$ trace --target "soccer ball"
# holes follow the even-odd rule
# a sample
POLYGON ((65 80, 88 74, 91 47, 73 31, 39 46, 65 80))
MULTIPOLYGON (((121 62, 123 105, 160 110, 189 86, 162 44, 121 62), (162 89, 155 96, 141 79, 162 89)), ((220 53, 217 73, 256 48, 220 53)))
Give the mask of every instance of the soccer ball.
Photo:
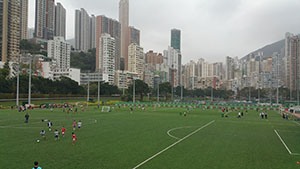
POLYGON ((37 140, 37 143, 41 142, 39 141, 41 140, 37 140))

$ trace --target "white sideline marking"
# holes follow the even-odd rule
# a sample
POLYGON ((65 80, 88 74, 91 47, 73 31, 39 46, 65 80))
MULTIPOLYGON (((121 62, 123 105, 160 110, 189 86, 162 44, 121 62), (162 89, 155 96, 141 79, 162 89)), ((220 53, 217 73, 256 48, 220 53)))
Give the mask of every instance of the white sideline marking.
POLYGON ((133 169, 137 169, 138 168, 146 163, 159 155, 164 152, 171 148, 177 144, 181 142, 191 136, 199 131, 204 128, 215 122, 215 120, 214 120, 210 122, 194 131, 186 136, 184 138, 180 139, 174 143, 162 150, 149 158, 144 161, 133 168, 133 169))
POLYGON ((195 127, 197 126, 185 126, 183 127, 179 127, 168 130, 167 133, 169 136, 177 140, 180 140, 182 138, 179 138, 170 134, 170 132, 174 131, 175 130, 186 128, 190 128, 195 127))
POLYGON ((294 121, 292 121, 298 125, 300 125, 298 122, 294 121))
POLYGON ((285 147, 287 151, 288 151, 290 155, 300 155, 297 153, 292 153, 281 137, 275 129, 274 131, 277 135, 280 140, 285 147))

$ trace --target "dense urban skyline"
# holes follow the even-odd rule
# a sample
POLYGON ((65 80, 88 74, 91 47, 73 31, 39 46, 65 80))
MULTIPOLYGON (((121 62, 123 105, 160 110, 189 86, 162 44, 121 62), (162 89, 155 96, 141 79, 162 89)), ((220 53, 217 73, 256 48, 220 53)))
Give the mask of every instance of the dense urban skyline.
MULTIPOLYGON (((201 57, 211 61, 225 61, 223 56, 237 56, 242 57, 256 49, 273 42, 284 38, 282 35, 286 32, 300 33, 300 23, 294 22, 296 20, 300 20, 300 13, 298 12, 300 2, 296 0, 280 0, 272 1, 268 0, 244 1, 219 1, 215 0, 189 1, 165 1, 157 3, 149 0, 143 1, 132 1, 130 4, 130 25, 134 25, 142 31, 141 44, 147 51, 151 49, 156 51, 161 52, 169 45, 170 37, 169 29, 178 28, 182 30, 182 52, 184 56, 183 63, 187 63, 191 59, 196 60, 201 57), (182 10, 175 10, 180 6, 182 10), (153 9, 161 9, 154 12, 153 9), (218 50, 215 49, 217 45, 218 50)), ((82 7, 89 11, 90 14, 100 15, 104 15, 118 20, 119 0, 101 1, 96 2, 92 0, 82 1, 77 1, 63 0, 61 2, 67 10, 67 39, 74 38, 74 24, 75 10, 82 7)), ((34 22, 34 0, 29 0, 30 3, 29 26, 33 28, 34 22)))

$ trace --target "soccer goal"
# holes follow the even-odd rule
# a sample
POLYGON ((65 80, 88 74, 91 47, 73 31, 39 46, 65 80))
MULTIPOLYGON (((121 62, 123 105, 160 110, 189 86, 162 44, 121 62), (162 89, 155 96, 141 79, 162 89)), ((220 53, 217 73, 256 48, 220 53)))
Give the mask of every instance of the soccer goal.
POLYGON ((102 109, 101 113, 102 112, 111 112, 111 107, 109 106, 103 106, 102 109))

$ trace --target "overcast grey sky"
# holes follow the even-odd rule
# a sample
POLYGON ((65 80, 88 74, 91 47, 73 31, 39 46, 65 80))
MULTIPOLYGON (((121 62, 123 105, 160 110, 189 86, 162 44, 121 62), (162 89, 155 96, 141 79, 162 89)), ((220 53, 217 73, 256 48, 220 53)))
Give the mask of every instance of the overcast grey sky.
MULTIPOLYGON (((236 56, 240 57, 244 56, 250 52, 270 43, 283 39, 285 32, 300 33, 300 0, 130 0, 130 24, 141 30, 141 45, 145 51, 152 50, 160 52, 167 48, 170 43, 170 30, 175 27, 182 30, 182 51, 184 64, 192 59, 196 60, 201 57, 211 62, 224 61, 226 56, 236 56)), ((118 20, 118 6, 119 0, 58 0, 55 2, 61 2, 67 11, 67 39, 74 38, 74 25, 75 9, 81 8, 85 8, 89 14, 104 15, 118 20)), ((29 26, 34 28, 34 10, 35 0, 29 0, 29 8, 30 12, 29 17, 29 26)))

